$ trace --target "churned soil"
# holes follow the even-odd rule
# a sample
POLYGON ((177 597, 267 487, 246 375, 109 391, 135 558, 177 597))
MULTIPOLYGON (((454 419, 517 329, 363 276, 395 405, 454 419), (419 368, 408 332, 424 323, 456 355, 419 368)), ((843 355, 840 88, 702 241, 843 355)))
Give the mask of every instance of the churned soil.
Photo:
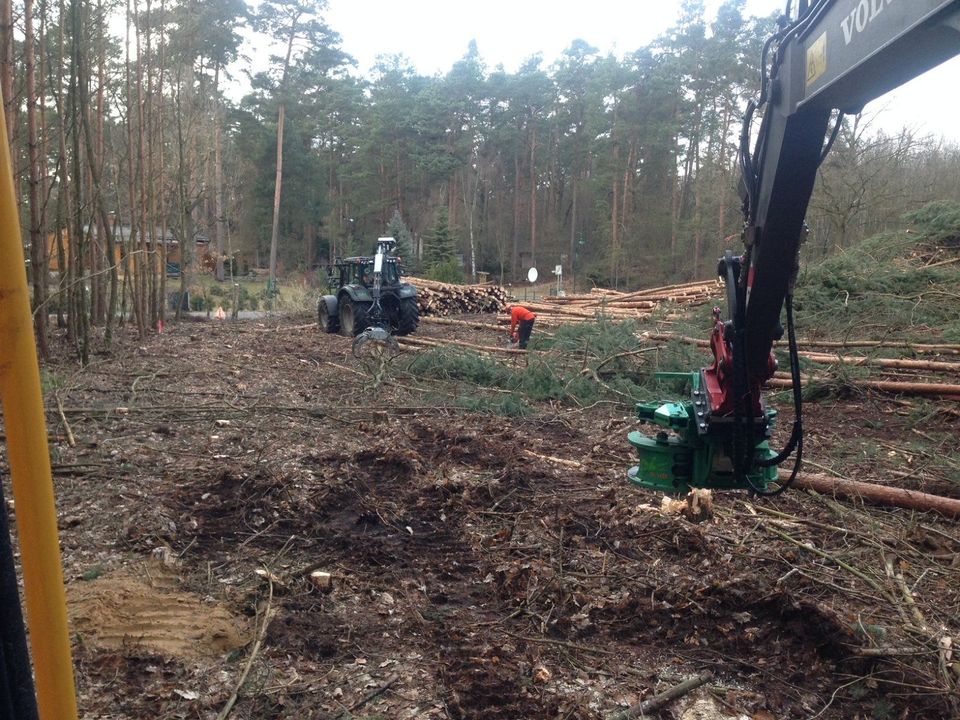
MULTIPOLYGON (((320 333, 302 317, 231 324, 184 322, 143 340, 128 336, 81 370, 63 353, 44 368, 50 387, 49 419, 80 703, 87 718, 215 718, 238 688, 231 718, 604 718, 705 670, 714 674, 707 686, 661 710, 661 717, 802 718, 956 718, 958 665, 950 648, 960 629, 960 532, 946 519, 792 492, 771 501, 736 493, 714 494, 714 517, 700 524, 662 511, 660 495, 631 486, 624 475, 632 460, 625 434, 635 427, 629 403, 607 402, 584 408, 543 401, 529 417, 466 412, 453 401, 477 391, 465 383, 409 373, 412 347, 390 362, 386 372, 351 356, 349 339, 320 333), (330 587, 311 577, 316 570, 332 575, 330 587)), ((879 409, 890 422, 858 433, 881 444, 908 428, 911 418, 880 398, 812 407, 810 447, 824 452, 838 428, 879 409)), ((503 339, 493 332, 425 322, 419 336, 494 345, 503 339)), ((859 479, 884 480, 883 454, 857 464, 851 451, 849 466, 859 479)))

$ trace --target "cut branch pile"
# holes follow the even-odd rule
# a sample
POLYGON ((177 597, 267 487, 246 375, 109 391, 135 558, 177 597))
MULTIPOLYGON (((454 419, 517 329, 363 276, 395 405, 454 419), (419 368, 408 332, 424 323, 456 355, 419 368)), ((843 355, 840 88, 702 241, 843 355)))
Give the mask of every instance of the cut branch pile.
POLYGON ((507 304, 509 296, 504 287, 494 284, 459 285, 418 278, 406 278, 417 288, 419 309, 422 315, 444 316, 446 315, 500 312, 507 304))

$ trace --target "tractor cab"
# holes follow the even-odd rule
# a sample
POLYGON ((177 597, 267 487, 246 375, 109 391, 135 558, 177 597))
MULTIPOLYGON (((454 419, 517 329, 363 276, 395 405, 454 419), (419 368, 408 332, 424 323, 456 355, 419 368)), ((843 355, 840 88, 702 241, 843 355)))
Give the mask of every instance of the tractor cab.
MULTIPOLYGON (((371 257, 352 257, 342 260, 338 260, 336 266, 339 272, 339 281, 337 288, 352 284, 361 285, 368 288, 373 286, 374 280, 375 260, 371 257)), ((399 284, 402 272, 398 262, 398 258, 386 258, 382 268, 381 279, 382 286, 391 286, 399 284)))

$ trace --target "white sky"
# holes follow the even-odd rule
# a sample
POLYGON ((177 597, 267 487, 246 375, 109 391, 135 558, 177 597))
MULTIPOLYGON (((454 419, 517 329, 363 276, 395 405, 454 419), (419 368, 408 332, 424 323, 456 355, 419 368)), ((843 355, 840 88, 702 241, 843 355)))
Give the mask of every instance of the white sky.
MULTIPOLYGON (((341 35, 343 49, 357 59, 360 71, 366 75, 378 54, 403 53, 420 72, 425 74, 446 73, 466 52, 470 39, 476 39, 480 54, 490 69, 501 63, 512 72, 529 56, 541 51, 548 65, 575 39, 580 37, 604 53, 612 51, 620 56, 649 42, 674 22, 680 5, 679 0, 484 0, 477 4, 447 0, 328 0, 327 24, 341 35)), ((960 78, 960 56, 869 105, 867 111, 885 108, 876 123, 891 133, 906 125, 923 132, 960 140, 956 119, 960 114, 960 101, 954 91, 960 78)), ((783 10, 784 0, 747 0, 747 14, 764 15, 783 10)), ((707 0, 708 14, 712 15, 721 0, 707 0)))

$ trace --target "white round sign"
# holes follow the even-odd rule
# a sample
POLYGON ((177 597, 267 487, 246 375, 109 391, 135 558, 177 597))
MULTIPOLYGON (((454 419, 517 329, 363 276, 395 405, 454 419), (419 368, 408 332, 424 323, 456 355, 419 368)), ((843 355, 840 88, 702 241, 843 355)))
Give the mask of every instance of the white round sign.
POLYGON ((528 271, 527 278, 530 283, 536 282, 538 276, 538 272, 535 267, 531 267, 528 271))

